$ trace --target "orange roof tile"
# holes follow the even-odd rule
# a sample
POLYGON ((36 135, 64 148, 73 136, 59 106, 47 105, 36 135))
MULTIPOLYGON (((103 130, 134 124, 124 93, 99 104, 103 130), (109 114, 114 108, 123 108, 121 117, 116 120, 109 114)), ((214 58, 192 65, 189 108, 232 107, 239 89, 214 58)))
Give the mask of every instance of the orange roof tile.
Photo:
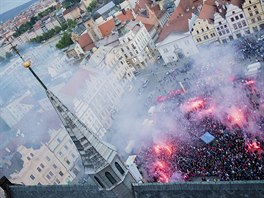
POLYGON ((140 10, 141 9, 145 8, 146 4, 149 8, 151 6, 152 2, 149 0, 138 0, 138 2, 137 2, 135 7, 134 10, 137 14, 140 10))
POLYGON ((204 4, 211 5, 211 6, 215 5, 215 0, 205 0, 204 4))
POLYGON ((161 10, 159 4, 155 4, 157 5, 152 6, 150 9, 154 12, 158 19, 159 18, 160 18, 164 12, 161 10))
POLYGON ((148 24, 146 24, 144 25, 148 32, 154 25, 148 24))
POLYGON ((242 6, 245 1, 246 0, 231 0, 231 4, 238 6, 240 8, 242 8, 242 6))
POLYGON ((83 34, 78 38, 78 42, 80 46, 84 51, 88 51, 92 49, 92 48, 96 46, 94 44, 88 33, 85 33, 83 34))
POLYGON ((184 14, 178 18, 174 20, 169 23, 166 24, 163 28, 159 36, 158 41, 159 42, 163 41, 164 39, 172 33, 183 33, 188 31, 189 30, 189 26, 188 19, 189 19, 193 16, 192 15, 191 13, 186 13, 188 14, 184 14))
MULTIPOLYGON (((103 37, 108 36, 109 36, 112 32, 115 27, 114 20, 113 18, 100 25, 98 27, 100 30, 103 36, 103 37)), ((129 20, 129 21, 134 19, 134 17, 132 13, 132 10, 127 10, 125 14, 122 13, 117 16, 118 19, 122 22, 127 21, 125 20, 129 20)))
POLYGON ((202 7, 201 11, 200 12, 199 17, 200 19, 204 19, 208 20, 209 23, 212 23, 214 19, 214 15, 216 11, 216 7, 212 5, 204 4, 202 7))
MULTIPOLYGON (((158 40, 159 43, 172 33, 183 33, 189 31, 189 23, 188 19, 191 19, 192 17, 192 12, 197 10, 197 7, 203 3, 203 0, 181 0, 175 11, 173 12, 168 21, 165 25, 160 34, 158 40)), ((207 2, 210 3, 210 1, 207 2)))
POLYGON ((153 25, 154 23, 155 22, 151 19, 146 17, 141 16, 137 16, 136 19, 137 20, 141 22, 145 25, 153 25))

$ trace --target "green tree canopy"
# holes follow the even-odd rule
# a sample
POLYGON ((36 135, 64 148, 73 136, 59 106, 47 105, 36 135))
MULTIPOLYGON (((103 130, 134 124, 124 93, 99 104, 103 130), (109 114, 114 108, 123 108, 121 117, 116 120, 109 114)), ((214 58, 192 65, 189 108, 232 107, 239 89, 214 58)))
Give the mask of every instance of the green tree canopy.
POLYGON ((56 9, 53 5, 52 7, 50 7, 38 14, 36 18, 36 16, 32 17, 29 21, 23 24, 18 28, 17 29, 15 33, 12 35, 15 37, 17 37, 29 30, 33 28, 34 25, 38 20, 52 12, 56 9))
POLYGON ((92 0, 88 7, 87 6, 87 11, 90 12, 91 12, 95 9, 97 5, 97 1, 96 0, 92 0))
POLYGON ((73 45, 73 41, 71 39, 71 34, 67 32, 64 32, 63 36, 62 37, 56 45, 56 46, 58 49, 62 49, 71 45, 72 43, 73 45))
POLYGON ((65 0, 62 2, 62 6, 67 9, 75 5, 81 1, 79 0, 65 0))

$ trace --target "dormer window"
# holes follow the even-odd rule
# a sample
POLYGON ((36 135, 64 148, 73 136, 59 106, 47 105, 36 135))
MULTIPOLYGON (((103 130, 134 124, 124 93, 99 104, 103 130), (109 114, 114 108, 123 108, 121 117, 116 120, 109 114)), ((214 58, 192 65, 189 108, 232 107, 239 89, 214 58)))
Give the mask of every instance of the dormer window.
POLYGON ((115 178, 108 172, 106 172, 105 175, 110 182, 111 184, 115 184, 117 182, 115 178))

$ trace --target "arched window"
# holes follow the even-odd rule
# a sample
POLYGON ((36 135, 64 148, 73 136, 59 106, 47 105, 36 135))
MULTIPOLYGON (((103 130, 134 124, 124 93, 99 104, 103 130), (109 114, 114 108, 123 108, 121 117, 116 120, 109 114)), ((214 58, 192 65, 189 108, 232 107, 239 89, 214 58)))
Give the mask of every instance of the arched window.
POLYGON ((111 184, 115 184, 117 182, 113 176, 108 172, 106 172, 105 175, 107 178, 111 183, 111 184))
POLYGON ((99 179, 99 177, 98 179, 95 175, 94 177, 95 179, 99 185, 103 188, 105 188, 105 187, 99 179))
POLYGON ((119 172, 123 175, 125 173, 121 166, 120 166, 118 162, 115 162, 115 166, 119 172))

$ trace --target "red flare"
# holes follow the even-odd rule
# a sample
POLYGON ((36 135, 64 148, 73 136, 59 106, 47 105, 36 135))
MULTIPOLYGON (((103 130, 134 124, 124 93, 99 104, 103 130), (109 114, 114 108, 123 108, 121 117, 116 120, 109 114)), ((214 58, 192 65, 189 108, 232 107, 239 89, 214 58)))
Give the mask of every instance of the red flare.
POLYGON ((230 123, 231 121, 231 124, 236 124, 240 126, 243 126, 244 122, 245 124, 246 119, 244 113, 241 109, 234 107, 233 106, 230 110, 229 114, 228 115, 228 119, 230 123))
POLYGON ((260 150, 262 148, 256 143, 258 142, 254 142, 252 143, 250 145, 250 143, 247 145, 250 151, 260 150))
POLYGON ((200 98, 195 98, 191 99, 184 103, 183 108, 186 113, 193 112, 191 111, 196 111, 200 109, 203 109, 205 107, 205 103, 204 99, 200 98))
POLYGON ((245 81, 246 85, 251 85, 255 84, 255 81, 253 80, 247 80, 245 81))
POLYGON ((168 177, 165 173, 161 172, 159 172, 160 177, 159 177, 158 181, 164 183, 168 183, 169 182, 169 178, 168 177))
POLYGON ((163 95, 159 96, 158 96, 156 100, 158 103, 161 103, 167 100, 167 96, 161 96, 163 95))
POLYGON ((156 154, 160 154, 161 151, 166 151, 164 152, 170 155, 172 154, 172 148, 168 145, 159 146, 161 145, 155 145, 154 147, 154 151, 156 154))
POLYGON ((165 165, 166 166, 164 162, 159 161, 157 162, 156 163, 157 168, 163 169, 164 167, 165 169, 165 165))

